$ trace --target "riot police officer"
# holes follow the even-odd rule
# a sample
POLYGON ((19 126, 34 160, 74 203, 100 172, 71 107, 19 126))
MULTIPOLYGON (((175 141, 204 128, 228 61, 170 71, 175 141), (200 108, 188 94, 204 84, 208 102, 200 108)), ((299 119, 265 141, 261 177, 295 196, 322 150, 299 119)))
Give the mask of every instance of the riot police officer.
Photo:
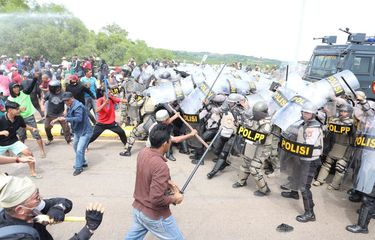
MULTIPOLYGON (((121 156, 131 156, 131 150, 135 142, 136 138, 146 138, 147 136, 149 127, 155 122, 155 119, 153 115, 155 109, 155 105, 150 97, 146 96, 144 96, 144 101, 142 105, 141 110, 142 122, 140 123, 135 127, 133 129, 130 134, 130 135, 127 139, 127 146, 126 150, 120 153, 121 156)), ((133 104, 137 104, 139 103, 135 103, 133 104)))
POLYGON ((253 113, 251 118, 245 113, 244 117, 245 117, 237 133, 245 139, 245 146, 244 151, 242 154, 243 163, 240 168, 240 172, 238 176, 238 181, 232 185, 235 188, 246 186, 246 181, 250 174, 253 177, 258 188, 254 193, 255 196, 263 196, 267 195, 271 192, 267 184, 261 171, 264 161, 271 155, 271 144, 272 138, 270 134, 271 128, 271 119, 268 113, 268 107, 266 103, 262 101, 259 101, 253 106, 252 113, 253 113))
POLYGON ((354 190, 362 201, 362 203, 359 213, 357 224, 347 226, 345 230, 355 233, 368 233, 368 225, 375 212, 375 160, 374 162, 375 154, 375 147, 373 143, 375 140, 374 136, 375 134, 375 119, 373 115, 367 115, 361 119, 361 123, 358 127, 358 129, 354 143, 357 163, 354 176, 354 190))
MULTIPOLYGON (((314 205, 312 193, 310 189, 312 181, 316 174, 318 168, 321 164, 320 155, 322 154, 323 142, 323 137, 322 126, 316 119, 317 108, 310 102, 306 101, 302 107, 302 121, 298 121, 295 125, 297 136, 296 140, 297 144, 303 144, 311 146, 308 152, 311 152, 311 156, 300 156, 296 164, 299 164, 294 169, 293 175, 292 177, 294 186, 290 189, 296 189, 300 190, 303 198, 304 207, 305 211, 304 214, 296 216, 296 221, 303 222, 315 221, 315 215, 313 209, 314 205)), ((292 190, 289 192, 283 192, 280 194, 284 197, 289 198, 299 199, 298 191, 292 190)))
POLYGON ((224 169, 225 167, 231 165, 227 162, 227 158, 232 149, 233 145, 235 141, 237 126, 237 119, 240 119, 243 113, 248 106, 245 98, 242 94, 233 93, 228 96, 226 101, 222 107, 223 112, 224 112, 220 123, 221 127, 220 131, 220 135, 217 139, 214 144, 214 153, 219 157, 212 170, 207 175, 208 179, 210 179, 216 175, 220 171, 224 169))
POLYGON ((332 142, 332 146, 330 151, 328 152, 327 157, 323 163, 318 175, 317 179, 312 185, 318 186, 322 185, 326 180, 329 174, 331 167, 335 162, 335 167, 336 171, 333 179, 331 183, 329 184, 328 189, 331 190, 333 189, 338 190, 340 186, 348 164, 348 160, 347 155, 349 151, 350 145, 352 141, 353 127, 353 120, 351 117, 352 111, 352 107, 347 104, 339 108, 339 117, 334 117, 329 121, 328 130, 332 137, 334 138, 330 138, 332 142))
MULTIPOLYGON (((199 114, 199 131, 200 135, 205 142, 212 140, 217 133, 219 129, 220 125, 220 121, 222 114, 220 107, 225 100, 226 96, 222 94, 217 94, 208 104, 204 104, 203 108, 199 114)), ((203 144, 199 143, 199 147, 195 149, 195 153, 194 156, 191 156, 193 164, 197 164, 202 156, 204 152, 204 148, 203 144)), ((204 163, 202 160, 201 164, 203 165, 204 163)))

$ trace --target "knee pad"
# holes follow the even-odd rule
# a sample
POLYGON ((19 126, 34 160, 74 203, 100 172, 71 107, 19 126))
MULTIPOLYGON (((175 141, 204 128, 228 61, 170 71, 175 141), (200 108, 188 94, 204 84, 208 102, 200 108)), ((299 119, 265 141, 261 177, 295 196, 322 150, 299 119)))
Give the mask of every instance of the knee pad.
POLYGON ((325 161, 323 162, 322 167, 323 167, 329 170, 329 168, 330 170, 334 161, 332 158, 328 157, 327 157, 325 161))
POLYGON ((347 166, 347 162, 345 160, 341 159, 336 162, 336 167, 335 167, 338 172, 341 173, 345 172, 347 166))

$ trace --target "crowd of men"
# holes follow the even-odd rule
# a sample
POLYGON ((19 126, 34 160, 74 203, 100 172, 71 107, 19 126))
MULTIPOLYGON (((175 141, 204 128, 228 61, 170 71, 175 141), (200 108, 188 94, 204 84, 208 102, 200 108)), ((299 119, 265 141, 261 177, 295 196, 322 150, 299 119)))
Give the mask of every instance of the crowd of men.
MULTIPOLYGON (((136 139, 147 140, 147 146, 138 156, 134 208, 134 223, 127 235, 126 239, 141 239, 149 230, 162 240, 172 235, 177 239, 184 239, 169 211, 169 204, 180 204, 183 197, 175 183, 170 181, 169 170, 165 163, 166 159, 174 162, 173 147, 178 147, 180 153, 191 155, 192 164, 205 164, 206 151, 211 151, 217 156, 207 178, 211 180, 231 164, 229 160, 231 155, 240 157, 242 161, 237 180, 232 186, 238 188, 246 186, 249 176, 255 183, 254 196, 267 197, 272 190, 267 183, 267 178, 287 176, 286 181, 280 186, 283 190, 281 197, 298 200, 301 192, 305 212, 295 217, 298 222, 311 222, 316 220, 313 197, 310 187, 324 185, 330 172, 334 170, 334 177, 328 185, 327 190, 339 190, 349 170, 352 170, 353 188, 348 192, 350 201, 361 202, 357 224, 347 226, 347 230, 354 233, 368 233, 369 220, 375 215, 374 164, 368 163, 375 140, 371 138, 375 114, 375 107, 360 90, 352 94, 345 93, 331 98, 322 106, 316 106, 314 102, 304 99, 300 107, 299 118, 285 129, 272 120, 277 111, 271 111, 269 102, 263 99, 251 102, 249 96, 255 96, 259 90, 255 84, 249 84, 247 91, 237 91, 229 84, 229 91, 204 91, 192 72, 179 70, 175 61, 149 61, 138 66, 133 58, 122 67, 116 67, 111 70, 104 60, 86 57, 82 62, 75 56, 69 63, 65 57, 55 70, 43 56, 33 63, 28 57, 13 59, 2 56, 0 71, 1 115, 0 122, 0 154, 25 155, 27 159, 14 158, 14 162, 28 162, 30 169, 30 177, 41 178, 35 167, 36 161, 31 151, 24 143, 27 130, 31 131, 32 137, 37 141, 41 157, 45 157, 44 145, 52 145, 54 138, 51 131, 54 124, 59 123, 67 144, 73 142, 76 158, 73 175, 79 176, 88 165, 85 156, 86 149, 106 128, 119 135, 124 148, 119 154, 124 157, 130 157, 136 139), (185 112, 183 99, 197 89, 202 90, 204 97, 199 99, 199 109, 194 112, 185 112), (158 101, 152 91, 169 84, 174 88, 172 100, 158 101), (148 224, 159 217, 172 226, 169 231, 164 233, 148 224), (36 110, 44 122, 47 138, 44 143, 37 129, 36 110), (188 78, 193 84, 193 90, 186 93, 181 90, 181 81, 188 78), (135 126, 128 137, 123 130, 122 125, 135 126), (120 121, 116 122, 116 109, 121 113, 120 121), (161 185, 156 190, 150 186, 156 182, 161 185), (155 163, 148 166, 151 157, 155 163), (164 172, 153 171, 152 167, 157 169, 164 172), (146 169, 151 175, 145 176, 146 169)), ((21 186, 23 201, 14 201, 9 205, 3 204, 0 191, 0 202, 6 214, 15 218, 24 213, 20 206, 31 199, 38 199, 35 187, 27 179, 21 180, 15 177, 4 177, 4 186, 15 181, 20 183, 15 184, 31 186, 26 194, 21 186)), ((234 64, 233 72, 252 76, 254 82, 259 81, 260 72, 234 64)), ((59 213, 70 211, 69 200, 57 200, 47 208, 41 207, 48 216, 49 207, 58 208, 59 213)), ((100 224, 103 210, 101 206, 90 208, 97 216, 96 223, 100 224)), ((50 218, 61 222, 61 215, 49 213, 50 218)), ((99 225, 91 227, 88 219, 87 228, 91 234, 99 225)), ((281 84, 276 84, 269 88, 275 93, 281 84)), ((86 236, 72 239, 86 239, 91 235, 86 232, 86 236)), ((40 198, 33 206, 41 204, 40 198)), ((4 163, 13 162, 4 158, 4 163)))

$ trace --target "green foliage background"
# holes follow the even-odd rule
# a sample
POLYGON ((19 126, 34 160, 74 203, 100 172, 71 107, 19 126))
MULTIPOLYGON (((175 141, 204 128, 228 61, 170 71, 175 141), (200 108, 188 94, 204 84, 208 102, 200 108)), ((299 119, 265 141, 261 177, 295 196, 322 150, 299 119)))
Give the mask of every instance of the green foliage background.
POLYGON ((104 27, 97 33, 88 29, 80 19, 76 17, 61 5, 51 4, 40 5, 33 0, 0 0, 0 54, 5 54, 9 56, 13 56, 18 53, 22 55, 28 55, 32 57, 45 56, 53 63, 59 63, 63 56, 69 57, 76 55, 80 57, 91 56, 99 57, 106 60, 109 65, 121 65, 127 62, 129 58, 134 57, 138 63, 144 62, 148 59, 172 59, 183 62, 200 62, 204 54, 208 55, 207 63, 211 64, 240 62, 244 65, 280 65, 281 62, 277 60, 257 58, 249 56, 230 54, 215 54, 204 52, 197 52, 175 51, 164 49, 157 49, 148 46, 145 41, 139 40, 134 41, 128 38, 128 32, 115 23, 104 27))

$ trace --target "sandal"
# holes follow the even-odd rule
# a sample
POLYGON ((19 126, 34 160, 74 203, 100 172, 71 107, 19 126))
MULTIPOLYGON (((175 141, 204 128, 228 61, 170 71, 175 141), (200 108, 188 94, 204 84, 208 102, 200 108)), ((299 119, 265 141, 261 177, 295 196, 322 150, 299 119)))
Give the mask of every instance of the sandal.
POLYGON ((43 176, 39 174, 35 175, 31 175, 30 177, 35 179, 39 179, 43 178, 43 176))

